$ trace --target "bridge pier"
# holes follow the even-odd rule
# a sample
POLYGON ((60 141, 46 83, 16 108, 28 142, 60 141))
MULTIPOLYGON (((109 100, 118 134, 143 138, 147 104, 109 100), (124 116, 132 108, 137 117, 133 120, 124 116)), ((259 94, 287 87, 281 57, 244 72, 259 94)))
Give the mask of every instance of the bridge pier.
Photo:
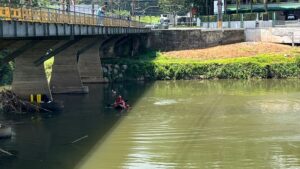
POLYGON ((107 82, 103 77, 103 73, 102 68, 99 49, 101 44, 102 44, 105 39, 106 38, 99 40, 98 40, 90 47, 86 50, 79 54, 79 58, 78 63, 80 75, 81 79, 83 83, 103 83, 107 82))
POLYGON ((86 39, 82 39, 77 42, 74 44, 68 47, 54 57, 54 63, 52 69, 52 75, 50 83, 50 86, 52 93, 56 94, 71 93, 88 93, 88 90, 89 91, 87 86, 83 86, 80 76, 77 63, 77 55, 78 49, 79 49, 89 43, 91 39, 87 38, 86 39))
POLYGON ((58 41, 52 40, 44 40, 46 41, 41 41, 36 44, 31 48, 23 52, 19 57, 15 58, 15 68, 13 72, 13 76, 12 91, 18 95, 22 99, 28 100, 31 94, 42 94, 46 95, 52 101, 52 97, 44 69, 44 65, 42 64, 38 66, 34 65, 34 61, 38 59, 47 52, 47 50, 53 46, 58 41))

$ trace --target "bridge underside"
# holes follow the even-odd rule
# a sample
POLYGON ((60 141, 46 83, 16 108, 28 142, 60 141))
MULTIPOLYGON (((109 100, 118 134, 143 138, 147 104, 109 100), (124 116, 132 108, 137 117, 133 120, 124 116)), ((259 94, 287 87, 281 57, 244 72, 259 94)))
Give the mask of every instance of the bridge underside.
POLYGON ((0 40, 0 44, 2 44, 2 50, 8 50, 9 54, 4 59, 6 63, 0 63, 1 64, 6 64, 13 59, 15 60, 15 68, 13 74, 12 90, 20 97, 27 100, 31 94, 42 94, 48 96, 49 99, 52 99, 52 94, 73 93, 88 93, 88 87, 83 85, 85 83, 101 83, 106 82, 103 77, 101 62, 101 58, 117 56, 121 52, 120 45, 126 50, 126 55, 130 53, 138 53, 135 51, 128 52, 128 49, 133 50, 138 50, 137 48, 141 42, 133 42, 140 40, 133 38, 127 38, 134 35, 125 35, 99 36, 80 38, 75 38, 75 40, 22 40, 18 39, 10 40, 0 40), (54 62, 52 66, 52 73, 50 83, 48 83, 43 62, 51 57, 54 56, 54 62), (108 48, 110 52, 103 52, 103 50, 107 50, 108 48))

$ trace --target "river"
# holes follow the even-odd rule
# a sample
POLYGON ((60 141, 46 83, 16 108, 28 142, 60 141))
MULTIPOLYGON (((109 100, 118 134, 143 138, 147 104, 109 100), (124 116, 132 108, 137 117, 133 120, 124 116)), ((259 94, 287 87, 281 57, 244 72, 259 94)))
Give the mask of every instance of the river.
POLYGON ((300 168, 300 80, 252 80, 248 81, 234 80, 218 80, 216 81, 160 81, 149 83, 124 83, 109 85, 90 85, 90 94, 84 95, 65 95, 55 96, 55 99, 63 100, 65 104, 64 111, 53 114, 38 114, 17 116, 0 115, 0 121, 12 123, 14 133, 12 139, 0 140, 0 148, 15 154, 10 157, 0 153, 0 169, 165 169, 174 168, 179 169, 228 168, 260 168, 265 169, 300 168), (125 112, 119 112, 106 106, 113 101, 112 89, 118 91, 127 99, 132 106, 132 110, 125 112))

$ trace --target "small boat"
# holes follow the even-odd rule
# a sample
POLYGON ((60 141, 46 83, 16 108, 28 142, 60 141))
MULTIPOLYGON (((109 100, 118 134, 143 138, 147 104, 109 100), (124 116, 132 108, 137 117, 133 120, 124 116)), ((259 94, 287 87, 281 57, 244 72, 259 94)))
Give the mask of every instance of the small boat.
POLYGON ((113 109, 120 110, 127 109, 121 106, 122 105, 118 105, 113 107, 115 108, 113 109))
POLYGON ((123 107, 121 104, 117 105, 113 105, 113 108, 117 110, 128 110, 129 108, 129 106, 126 101, 126 107, 123 107))
POLYGON ((0 139, 3 138, 8 138, 12 136, 12 128, 8 126, 2 125, 0 123, 0 139))

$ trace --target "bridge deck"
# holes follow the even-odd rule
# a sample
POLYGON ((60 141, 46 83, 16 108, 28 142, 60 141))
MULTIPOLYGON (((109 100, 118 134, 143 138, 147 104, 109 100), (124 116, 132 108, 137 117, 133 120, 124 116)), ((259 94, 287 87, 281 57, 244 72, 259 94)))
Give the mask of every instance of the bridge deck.
POLYGON ((0 3, 0 38, 24 38, 45 37, 45 38, 53 36, 75 36, 98 35, 120 34, 139 33, 145 33, 150 32, 150 29, 144 28, 144 24, 140 22, 135 21, 123 16, 111 16, 99 17, 95 15, 71 11, 69 12, 64 10, 48 8, 19 5, 14 6, 4 5, 0 3))
MULTIPOLYGON (((29 22, 50 23, 72 24, 83 25, 101 25, 96 21, 100 18, 96 15, 70 11, 70 12, 63 10, 51 8, 17 5, 11 6, 13 5, 0 4, 0 19, 4 20, 25 21, 29 22)), ((123 16, 105 16, 101 19, 104 21, 100 24, 103 26, 126 27, 131 27, 140 28, 144 27, 144 24, 140 22, 132 20, 130 18, 123 16)))

